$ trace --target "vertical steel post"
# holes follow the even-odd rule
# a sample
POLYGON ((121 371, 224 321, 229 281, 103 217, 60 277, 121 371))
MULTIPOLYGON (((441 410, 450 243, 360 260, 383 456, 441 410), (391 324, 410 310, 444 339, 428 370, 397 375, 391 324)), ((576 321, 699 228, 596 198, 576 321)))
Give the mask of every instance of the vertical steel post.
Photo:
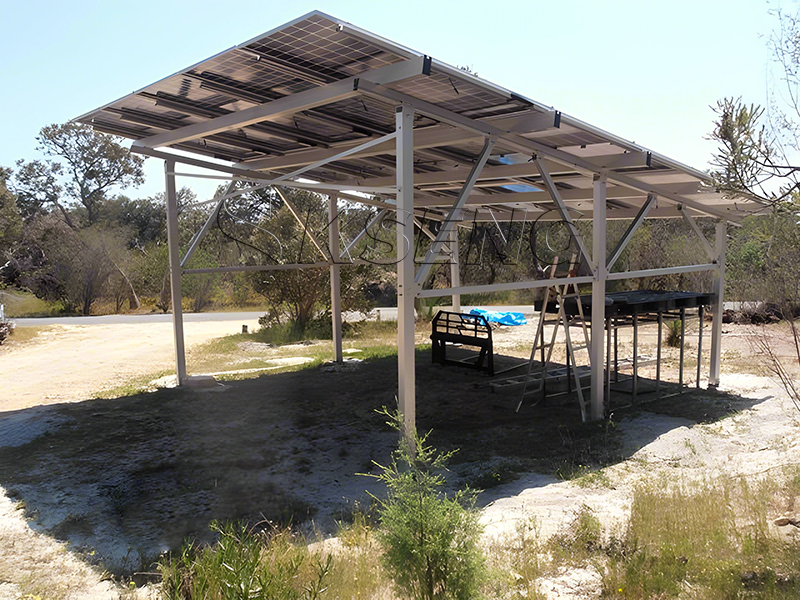
POLYGON ((403 417, 406 438, 410 439, 415 427, 415 347, 414 330, 415 326, 414 303, 416 293, 414 255, 413 190, 413 107, 403 104, 396 109, 396 169, 397 191, 396 205, 397 241, 397 291, 398 313, 398 396, 399 410, 403 417))
MULTIPOLYGON (((454 225, 450 233, 450 241, 449 239, 451 254, 450 272, 451 276, 451 287, 455 288, 460 286, 459 244, 458 235, 458 226, 454 225)), ((452 310, 457 313, 461 312, 461 295, 457 293, 452 294, 452 310)))
POLYGON ((180 264, 177 195, 175 177, 175 160, 165 160, 165 181, 167 228, 173 321, 174 341, 176 360, 176 371, 178 385, 182 385, 187 379, 184 338, 182 306, 181 276, 182 270, 180 264))
POLYGON ((713 387, 718 387, 720 382, 721 344, 724 288, 727 233, 727 222, 723 220, 716 224, 715 250, 717 269, 714 273, 713 280, 713 296, 712 305, 713 317, 711 329, 710 362, 708 386, 713 387))
POLYGON ((606 320, 606 338, 605 377, 605 401, 608 408, 609 412, 612 410, 611 399, 611 359, 612 349, 611 345, 612 341, 612 334, 611 330, 612 326, 612 318, 608 317, 606 320))
POLYGON ((632 384, 632 398, 635 400, 638 394, 638 381, 639 377, 638 370, 638 314, 635 310, 632 318, 633 326, 633 352, 632 361, 633 359, 632 370, 633 375, 632 384))
POLYGON ((657 398, 661 398, 661 373, 662 351, 662 340, 663 318, 663 313, 659 309, 658 314, 658 323, 657 346, 656 369, 656 380, 657 398))
POLYGON ((616 317, 612 318, 614 341, 613 340, 614 347, 613 354, 614 352, 614 382, 619 384, 619 363, 618 359, 619 341, 618 337, 619 323, 616 317))
POLYGON ((680 312, 680 321, 681 325, 680 342, 679 375, 679 390, 682 394, 684 385, 684 370, 685 348, 685 307, 681 307, 680 312))
POLYGON ((607 271, 606 266, 606 175, 595 177, 593 184, 594 188, 593 199, 593 245, 592 262, 594 269, 594 279, 592 285, 591 334, 591 419, 596 420, 604 418, 605 411, 603 381, 605 300, 607 271))
POLYGON ((698 308, 699 327, 698 336, 697 368, 696 379, 696 387, 700 388, 700 383, 702 368, 702 353, 703 331, 704 308, 701 304, 698 308))
POLYGON ((342 338, 342 317, 340 283, 339 244, 338 199, 335 195, 330 195, 328 201, 328 240, 331 259, 330 274, 331 300, 332 336, 334 351, 334 360, 338 363, 343 363, 342 338))

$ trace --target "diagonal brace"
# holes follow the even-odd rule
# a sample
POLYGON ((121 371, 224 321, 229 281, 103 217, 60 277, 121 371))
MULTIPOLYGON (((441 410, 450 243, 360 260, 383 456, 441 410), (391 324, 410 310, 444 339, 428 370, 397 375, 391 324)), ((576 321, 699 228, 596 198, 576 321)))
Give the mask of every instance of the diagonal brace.
POLYGON ((593 263, 590 255, 584 244, 582 237, 578 231, 558 190, 553 180, 541 159, 537 157, 535 162, 548 192, 553 200, 560 215, 562 220, 566 225, 575 240, 582 255, 589 265, 593 263))
POLYGON ((350 252, 356 245, 368 232, 372 227, 380 223, 385 217, 388 214, 389 210, 384 208, 378 212, 362 230, 344 249, 339 256, 339 260, 344 259, 345 255, 352 260, 350 252))
POLYGON ((717 256, 707 239, 700 229, 696 222, 683 206, 678 207, 683 218, 690 226, 694 231, 698 237, 705 251, 712 262, 716 260, 717 256))
POLYGON ((441 252, 444 245, 449 239, 451 230, 456 226, 463 208, 482 170, 489 158, 496 142, 496 135, 487 138, 478 159, 473 166, 458 196, 440 229, 414 279, 414 283, 420 288, 427 279, 434 263, 441 252))
POLYGON ((618 242, 607 261, 605 270, 610 271, 633 236, 649 212, 656 202, 657 196, 651 193, 647 195, 647 199, 632 222, 618 242))
POLYGON ((278 187, 273 188, 280 197, 295 219, 300 225, 313 244, 325 260, 330 260, 330 256, 323 249, 322 245, 317 240, 315 236, 306 223, 304 223, 300 215, 296 209, 286 196, 282 193, 278 187))
MULTIPOLYGON (((234 191, 236 180, 232 180, 226 187, 222 194, 218 199, 215 207, 202 227, 192 239, 189 247, 180 264, 181 268, 185 267, 197 249, 214 222, 217 218, 225 200, 230 197, 237 195, 234 191)), ((243 193, 249 190, 242 190, 238 193, 243 193)))

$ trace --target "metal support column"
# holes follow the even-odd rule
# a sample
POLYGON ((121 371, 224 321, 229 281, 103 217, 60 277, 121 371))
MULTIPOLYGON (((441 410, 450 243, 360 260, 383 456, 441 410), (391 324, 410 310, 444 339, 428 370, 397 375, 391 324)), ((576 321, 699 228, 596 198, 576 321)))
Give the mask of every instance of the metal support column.
POLYGON ((696 379, 696 387, 700 389, 700 384, 702 369, 702 352, 703 336, 704 314, 704 308, 701 304, 698 308, 698 318, 699 322, 698 341, 696 379))
POLYGON ((605 176, 600 176, 594 180, 593 207, 593 243, 592 264, 594 268, 592 288, 591 333, 591 417, 595 421, 605 417, 604 392, 603 386, 604 348, 605 299, 607 271, 606 266, 606 191, 607 185, 605 176))
MULTIPOLYGON (((456 288, 460 286, 459 244, 458 237, 458 227, 454 226, 450 233, 450 243, 449 243, 451 254, 450 270, 451 278, 451 287, 456 288)), ((461 313, 461 297, 460 293, 453 293, 452 298, 452 308, 453 312, 461 313)))
POLYGON ((182 306, 181 275, 178 222, 177 195, 174 171, 175 161, 171 160, 165 160, 165 187, 169 260, 171 287, 171 295, 173 318, 174 341, 176 360, 176 371, 178 385, 182 385, 187 379, 184 338, 182 306))
POLYGON ((414 255, 413 190, 414 175, 413 170, 413 107, 403 104, 396 109, 396 142, 397 212, 396 216, 397 230, 397 291, 398 313, 398 396, 399 410, 403 417, 406 438, 410 439, 415 427, 415 347, 414 330, 415 326, 414 301, 416 294, 414 255))
POLYGON ((342 340, 342 318, 340 284, 339 245, 338 199, 335 195, 330 195, 328 202, 328 240, 331 259, 330 274, 331 300, 332 336, 334 351, 334 360, 338 363, 343 363, 342 340))
POLYGON ((709 387, 718 387, 720 380, 721 340, 722 330, 723 304, 727 233, 727 222, 723 220, 717 223, 716 230, 715 251, 717 268, 713 276, 713 302, 712 306, 713 316, 711 331, 709 380, 708 383, 709 387))
POLYGON ((656 382, 657 398, 661 398, 661 373, 662 351, 662 342, 663 320, 663 313, 659 309, 658 314, 658 323, 657 346, 656 369, 656 382))
POLYGON ((638 314, 635 310, 632 318, 633 330, 633 339, 632 372, 633 379, 632 380, 632 398, 635 400, 638 394, 638 383, 639 379, 638 366, 638 314))
POLYGON ((680 321, 681 325, 680 342, 679 365, 679 393, 683 393, 684 383, 684 371, 685 349, 685 324, 686 314, 685 307, 681 307, 680 312, 680 321))

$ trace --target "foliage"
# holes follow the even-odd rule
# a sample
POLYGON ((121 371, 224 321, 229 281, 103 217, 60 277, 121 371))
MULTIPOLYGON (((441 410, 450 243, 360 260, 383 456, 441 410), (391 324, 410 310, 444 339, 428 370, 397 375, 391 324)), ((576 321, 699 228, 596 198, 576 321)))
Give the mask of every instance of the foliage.
POLYGON ((311 600, 322 597, 333 562, 332 557, 311 553, 306 546, 297 543, 288 529, 275 529, 257 531, 242 524, 215 524, 211 527, 220 537, 213 546, 186 545, 177 557, 165 557, 158 566, 163 579, 162 596, 167 600, 311 600))
POLYGON ((22 235, 22 221, 15 195, 8 190, 5 183, 11 171, 0 167, 0 263, 4 263, 21 239, 22 235))
POLYGON ((88 227, 98 222, 108 191, 114 187, 124 188, 141 184, 144 180, 142 166, 145 159, 133 155, 116 141, 114 137, 96 131, 90 126, 72 122, 64 124, 55 124, 43 127, 37 139, 39 145, 36 149, 55 159, 45 161, 50 167, 50 172, 56 175, 64 175, 63 190, 74 205, 79 207, 82 219, 88 227), (61 167, 54 170, 55 164, 61 167))
MULTIPOLYGON (((466 489, 449 496, 443 492, 445 481, 442 472, 453 453, 440 453, 426 443, 427 435, 419 436, 413 431, 410 440, 403 436, 388 466, 377 465, 382 473, 374 476, 386 484, 388 491, 387 499, 377 501, 381 526, 376 535, 384 551, 384 565, 400 592, 418 600, 453 599, 465 600, 478 597, 480 586, 485 577, 485 560, 478 544, 481 531, 477 512, 474 508, 475 492, 466 489)), ((391 414, 385 408, 381 414, 389 418, 389 424, 399 432, 404 429, 401 414, 391 414)))
POLYGON ((332 322, 329 314, 324 314, 313 319, 301 330, 291 323, 283 323, 271 320, 266 315, 259 318, 260 329, 257 333, 259 341, 276 345, 288 344, 305 340, 330 339, 332 335, 332 322))
POLYGON ((46 214, 50 205, 58 209, 66 222, 71 227, 75 226, 66 206, 61 202, 62 186, 57 182, 62 172, 62 166, 57 163, 48 163, 36 160, 28 162, 20 160, 16 162, 17 170, 14 175, 13 190, 17 196, 21 214, 25 220, 29 221, 38 215, 46 214))
POLYGON ((106 200, 104 219, 115 222, 121 226, 130 228, 132 235, 129 243, 130 247, 141 249, 151 243, 166 243, 166 212, 164 203, 159 201, 158 197, 152 197, 137 199, 131 199, 122 195, 106 200))
POLYGON ((630 518, 624 538, 609 544, 604 551, 608 558, 603 579, 604 597, 629 599, 683 597, 687 589, 693 598, 737 598, 744 597, 795 598, 800 591, 800 549, 796 541, 774 537, 767 525, 767 514, 771 503, 780 501, 782 492, 774 481, 765 481, 751 486, 743 481, 724 480, 691 487, 640 486, 635 492, 630 518))
MULTIPOLYGON (((298 335, 302 335, 317 317, 330 309, 330 281, 327 245, 322 242, 328 226, 325 200, 316 194, 301 190, 293 190, 283 194, 284 202, 279 208, 260 214, 258 225, 249 232, 237 230, 238 239, 245 239, 250 251, 245 259, 255 264, 256 260, 281 264, 326 262, 326 266, 315 268, 280 270, 255 272, 250 275, 252 288, 264 297, 271 307, 265 323, 272 326, 287 320, 298 335), (300 222, 309 229, 307 234, 300 222)), ((368 310, 370 306, 362 292, 366 284, 376 277, 376 267, 368 263, 340 269, 342 308, 346 310, 368 310)))
POLYGON ((667 333, 664 341, 667 346, 672 347, 679 347, 681 343, 682 333, 681 322, 678 318, 667 322, 667 333))

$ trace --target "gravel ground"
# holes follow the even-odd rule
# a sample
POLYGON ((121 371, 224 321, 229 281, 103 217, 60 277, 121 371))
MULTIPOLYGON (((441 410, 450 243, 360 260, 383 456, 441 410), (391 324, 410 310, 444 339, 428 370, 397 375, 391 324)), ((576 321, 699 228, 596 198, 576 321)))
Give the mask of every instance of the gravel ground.
MULTIPOLYGON (((604 468, 605 483, 589 488, 536 473, 522 474, 518 480, 485 491, 481 497, 486 536, 502 536, 535 520, 543 536, 561 531, 584 504, 593 509, 606 528, 612 529, 626 520, 634 486, 648 479, 679 478, 683 481, 700 481, 717 475, 759 477, 800 462, 800 416, 782 389, 763 376, 736 373, 738 359, 753 362, 741 328, 726 338, 729 358, 720 388, 742 398, 743 408, 724 418, 703 420, 695 415, 666 414, 640 409, 618 420, 625 460, 604 468)), ((69 416, 83 413, 47 409, 46 404, 86 400, 111 379, 115 385, 135 375, 171 365, 171 331, 160 323, 145 331, 129 332, 126 325, 58 328, 28 344, 0 349, 0 377, 12 383, 0 396, 0 451, 13 452, 45 447, 48 438, 82 425, 69 416)), ((67 546, 53 533, 81 503, 81 493, 64 494, 55 478, 52 485, 29 486, 21 502, 11 500, 0 487, 0 599, 19 599, 22 590, 58 590, 61 598, 115 598, 121 590, 105 580, 101 569, 92 566, 91 538, 84 547, 67 546), (36 493, 45 494, 52 514, 33 513, 30 507, 39 503, 36 493)), ((313 433, 308 444, 293 447, 293 460, 309 451, 323 458, 310 466, 306 479, 298 476, 296 467, 273 474, 293 485, 302 485, 304 501, 333 512, 341 499, 358 497, 366 487, 363 480, 348 478, 360 465, 357 451, 347 458, 320 432, 313 433)), ((575 571, 543 583, 551 598, 598 598, 599 574, 588 569, 575 571)), ((231 325, 207 323, 196 329, 193 344, 229 332, 231 325)), ((511 352, 525 343, 524 329, 495 334, 501 345, 511 352)), ((389 438, 384 433, 371 438, 362 432, 364 448, 389 445, 389 438)), ((214 392, 204 392, 206 400, 195 404, 200 411, 214 405, 214 392)), ((340 439, 348 434, 339 430, 328 432, 340 439)), ((359 378, 358 371, 335 375, 359 378)), ((86 488, 86 500, 97 491, 86 488)), ((642 334, 646 344, 652 332, 642 334)), ((287 415, 297 408, 286 405, 287 415)), ((335 376, 320 370, 320 377, 335 376)))

